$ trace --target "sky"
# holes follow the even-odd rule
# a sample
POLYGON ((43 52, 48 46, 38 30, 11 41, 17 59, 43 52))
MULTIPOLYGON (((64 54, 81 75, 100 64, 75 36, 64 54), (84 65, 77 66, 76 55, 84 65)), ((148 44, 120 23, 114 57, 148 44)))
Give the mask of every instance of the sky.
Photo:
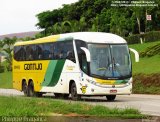
POLYGON ((15 33, 32 31, 36 31, 38 30, 36 26, 35 26, 38 21, 36 17, 37 14, 42 12, 44 11, 51 10, 59 8, 61 8, 63 4, 69 4, 79 1, 77 0, 0 0, 0 35, 15 33))

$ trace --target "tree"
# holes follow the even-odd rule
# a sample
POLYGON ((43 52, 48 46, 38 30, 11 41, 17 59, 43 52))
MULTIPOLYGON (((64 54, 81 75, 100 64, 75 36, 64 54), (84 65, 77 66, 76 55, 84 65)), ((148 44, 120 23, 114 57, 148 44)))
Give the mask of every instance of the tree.
POLYGON ((45 34, 43 35, 49 35, 52 33, 62 33, 66 32, 85 31, 93 31, 110 32, 118 34, 122 36, 128 36, 130 32, 131 33, 137 34, 135 33, 145 32, 148 27, 148 31, 155 30, 160 30, 160 20, 159 22, 160 14, 160 1, 158 0, 154 0, 156 5, 157 4, 159 5, 150 7, 152 6, 143 7, 145 6, 121 7, 122 6, 117 7, 113 7, 111 6, 112 0, 79 0, 79 1, 70 5, 63 5, 63 7, 59 9, 56 9, 52 11, 49 11, 43 12, 37 15, 38 21, 37 26, 40 28, 45 30, 45 34), (152 15, 152 21, 146 21, 146 11, 150 14, 152 15), (67 23, 69 22, 70 24, 67 23))
POLYGON ((99 31, 99 19, 98 14, 94 19, 93 17, 92 23, 93 23, 91 28, 90 31, 97 32, 99 31))
POLYGON ((2 49, 6 56, 5 58, 8 64, 7 68, 8 70, 12 70, 12 56, 13 46, 17 40, 17 38, 16 37, 10 38, 7 37, 3 39, 3 49, 2 49))
POLYGON ((81 17, 79 23, 79 30, 82 31, 86 31, 87 30, 86 27, 87 24, 85 20, 85 17, 81 17))
POLYGON ((79 26, 79 22, 76 20, 75 20, 70 23, 72 23, 72 27, 71 32, 76 32, 80 31, 79 26))
POLYGON ((1 57, 3 46, 3 41, 0 40, 0 68, 1 66, 1 57))
POLYGON ((71 32, 72 28, 72 26, 71 22, 67 21, 65 21, 61 23, 61 28, 63 33, 70 32, 71 32))

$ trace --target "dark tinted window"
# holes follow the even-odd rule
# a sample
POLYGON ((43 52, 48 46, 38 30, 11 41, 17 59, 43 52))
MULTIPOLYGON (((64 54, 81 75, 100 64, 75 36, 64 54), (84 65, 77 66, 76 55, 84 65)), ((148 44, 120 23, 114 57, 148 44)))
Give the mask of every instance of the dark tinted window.
POLYGON ((71 60, 75 62, 75 59, 73 45, 73 41, 61 41, 63 42, 47 43, 43 44, 39 44, 23 46, 18 46, 14 47, 14 56, 15 60, 19 61, 23 61, 38 60, 49 60, 51 59, 56 60, 63 59, 67 59, 71 60))
POLYGON ((14 47, 14 59, 18 61, 20 61, 22 57, 22 50, 21 52, 22 46, 16 46, 18 47, 14 47))
POLYGON ((43 44, 43 50, 42 59, 49 59, 51 52, 51 43, 45 43, 47 44, 43 44))
POLYGON ((29 45, 25 46, 26 48, 26 60, 33 60, 34 58, 33 59, 34 54, 35 53, 33 53, 35 49, 34 50, 35 46, 36 45, 29 45))
POLYGON ((40 45, 36 45, 36 59, 40 60, 41 58, 42 60, 43 49, 42 44, 38 44, 40 45))
POLYGON ((25 61, 26 59, 26 51, 25 46, 21 46, 21 50, 22 54, 21 61, 25 61))
POLYGON ((84 41, 78 40, 76 40, 76 45, 78 56, 78 58, 81 70, 87 74, 88 74, 88 71, 89 67, 88 63, 86 59, 86 56, 84 52, 80 47, 87 47, 87 45, 84 41))
POLYGON ((14 49, 14 59, 18 61, 22 61, 25 60, 25 54, 26 54, 24 46, 15 46, 14 49))
POLYGON ((57 42, 57 44, 55 50, 55 51, 57 55, 57 59, 65 59, 65 51, 64 50, 65 46, 64 42, 57 42))
POLYGON ((65 58, 70 60, 74 62, 75 62, 75 58, 73 46, 73 42, 69 41, 71 42, 66 42, 65 46, 66 45, 64 50, 65 50, 66 55, 65 53, 66 58, 65 56, 65 58))
POLYGON ((49 59, 56 59, 56 56, 54 51, 56 47, 56 43, 51 43, 50 46, 50 50, 49 59))

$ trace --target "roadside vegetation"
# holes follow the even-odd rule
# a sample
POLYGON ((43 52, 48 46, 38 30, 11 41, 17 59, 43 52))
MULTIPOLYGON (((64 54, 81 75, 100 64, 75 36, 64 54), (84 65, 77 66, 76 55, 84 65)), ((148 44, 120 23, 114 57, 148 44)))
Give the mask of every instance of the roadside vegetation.
MULTIPOLYGON (((138 73, 145 74, 149 74, 160 73, 160 64, 159 66, 160 59, 160 55, 158 54, 155 55, 151 57, 145 56, 145 57, 140 55, 140 60, 139 62, 135 62, 134 56, 132 52, 131 54, 132 62, 133 67, 132 65, 133 71, 133 75, 140 74, 138 73)), ((129 47, 135 49, 140 53, 145 52, 145 50, 149 48, 150 47, 154 47, 154 45, 156 45, 160 43, 160 41, 155 41, 157 42, 150 42, 141 44, 137 44, 129 45, 129 47)))
POLYGON ((145 116, 141 114, 138 110, 129 108, 123 109, 114 108, 110 108, 102 106, 94 106, 86 104, 83 104, 79 102, 75 103, 64 102, 59 100, 50 99, 46 98, 47 99, 38 98, 18 97, 12 97, 0 96, 0 102, 1 100, 0 109, 0 115, 3 116, 50 116, 54 114, 62 114, 62 116, 73 114, 77 115, 78 116, 95 116, 99 117, 116 118, 130 118, 134 119, 141 118, 145 117, 145 116))
POLYGON ((8 71, 10 72, 6 71, 2 73, 0 73, 0 88, 4 88, 8 89, 13 88, 12 85, 12 72, 8 71))
POLYGON ((156 73, 152 74, 137 74, 133 76, 134 78, 133 87, 133 91, 134 93, 147 94, 160 94, 160 73, 156 73))
POLYGON ((155 41, 157 42, 150 42, 141 44, 137 44, 129 45, 129 47, 136 49, 140 54, 144 54, 142 55, 140 55, 140 62, 136 63, 134 60, 134 57, 132 53, 131 57, 132 55, 133 73, 133 93, 148 94, 160 94, 160 64, 159 66, 160 58, 160 53, 159 55, 160 50, 159 45, 157 49, 157 47, 155 47, 160 44, 160 41, 155 41), (148 57, 147 55, 148 51, 150 53, 148 57), (154 53, 157 52, 159 53, 154 53))

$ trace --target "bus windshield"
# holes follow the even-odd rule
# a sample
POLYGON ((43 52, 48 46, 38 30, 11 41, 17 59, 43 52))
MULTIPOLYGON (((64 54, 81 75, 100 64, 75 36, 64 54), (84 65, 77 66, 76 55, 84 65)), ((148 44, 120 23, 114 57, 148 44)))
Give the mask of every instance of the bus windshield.
POLYGON ((91 56, 90 68, 90 72, 92 76, 95 76, 106 79, 116 79, 127 78, 131 77, 131 64, 129 52, 127 45, 127 44, 92 44, 88 44, 88 48, 90 52, 91 56))

